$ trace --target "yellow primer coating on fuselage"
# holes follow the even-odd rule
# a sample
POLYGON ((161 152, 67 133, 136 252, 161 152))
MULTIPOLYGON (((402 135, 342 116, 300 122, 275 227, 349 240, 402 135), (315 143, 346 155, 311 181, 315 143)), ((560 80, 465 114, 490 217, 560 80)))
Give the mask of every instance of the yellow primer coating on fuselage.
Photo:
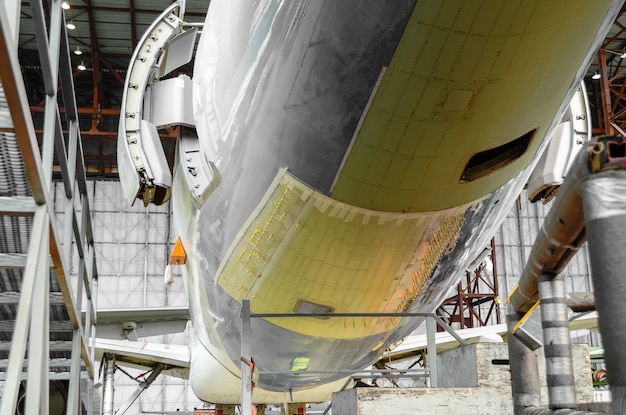
POLYGON ((574 80, 578 65, 586 54, 590 41, 606 11, 606 7, 588 0, 570 1, 428 1, 418 1, 404 34, 356 135, 334 187, 332 197, 346 203, 378 211, 421 212, 435 211, 469 203, 486 195, 511 179, 530 163, 574 80), (464 168, 474 154, 506 144, 536 128, 537 132, 526 153, 508 165, 469 183, 459 182, 464 168))
MULTIPOLYGON (((371 211, 344 204, 315 191, 282 169, 269 191, 229 254, 230 259, 218 272, 217 283, 236 300, 251 299, 252 312, 288 313, 297 311, 296 306, 302 301, 328 306, 337 311, 346 312, 401 312, 419 293, 442 253, 457 239, 466 206, 439 212, 404 214, 371 211)), ((337 319, 312 319, 273 319, 274 323, 286 328, 314 336, 340 338, 365 336, 391 330, 400 320, 387 318, 337 319)))
MULTIPOLYGON (((505 2, 495 0, 464 2, 419 1, 395 54, 380 83, 337 178, 331 198, 314 191, 284 171, 280 173, 236 239, 216 275, 216 281, 234 300, 251 299, 252 312, 294 312, 300 301, 323 305, 339 312, 400 312, 417 297, 429 295, 422 290, 443 252, 456 242, 467 209, 515 176, 531 162, 572 83, 577 67, 565 74, 552 68, 556 62, 581 62, 598 24, 605 12, 597 11, 598 3, 587 1, 555 1, 505 2), (517 160, 469 183, 459 183, 463 169, 473 154, 502 145, 536 128, 537 132, 527 151, 517 160)), ((274 324, 301 333, 319 337, 352 338, 387 332, 399 323, 388 319, 309 319, 273 319, 274 324)))

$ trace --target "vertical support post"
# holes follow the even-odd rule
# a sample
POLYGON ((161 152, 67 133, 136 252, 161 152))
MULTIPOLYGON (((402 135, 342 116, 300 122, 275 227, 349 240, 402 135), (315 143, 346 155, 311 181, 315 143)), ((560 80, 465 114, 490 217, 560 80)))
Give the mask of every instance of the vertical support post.
POLYGON ((66 415, 77 415, 81 413, 81 396, 80 389, 81 381, 80 377, 81 361, 81 333, 80 329, 74 329, 73 334, 70 373, 70 377, 66 415))
MULTIPOLYGON (((241 325, 241 356, 250 359, 251 357, 251 347, 250 343, 251 335, 250 308, 250 300, 242 300, 241 325)), ((251 369, 248 364, 242 361, 241 363, 242 383, 241 408, 242 415, 251 415, 252 397, 252 389, 251 385, 252 379, 252 374, 251 369)))
POLYGON ((73 198, 66 198, 65 208, 64 213, 64 220, 63 243, 63 253, 66 263, 70 264, 72 259, 72 252, 73 220, 75 213, 73 202, 73 198))
POLYGON ((49 278, 48 259, 49 244, 41 237, 34 237, 38 235, 49 235, 49 218, 46 206, 41 204, 36 210, 33 222, 32 231, 33 238, 30 243, 27 263, 24 271, 22 292, 15 322, 11 348, 6 376, 5 388, 0 407, 0 414, 15 414, 17 405, 17 401, 20 385, 20 379, 32 316, 32 308, 36 297, 34 292, 36 287, 40 283, 41 275, 45 274, 45 278, 49 278))
POLYGON ((430 382, 430 387, 438 387, 438 376, 437 353, 435 334, 436 330, 436 324, 435 319, 431 316, 426 317, 427 337, 427 347, 429 376, 430 382))
MULTIPOLYGON (((85 274, 86 270, 85 265, 85 261, 84 257, 79 256, 78 265, 78 279, 76 287, 76 303, 77 309, 82 310, 83 295, 85 284, 85 274)), ((90 320, 90 308, 88 303, 85 311, 87 312, 85 321, 84 322, 84 330, 87 330, 90 320)))
POLYGON ((49 369, 49 303, 49 288, 50 272, 48 267, 49 227, 49 217, 46 212, 41 233, 33 234, 30 243, 41 246, 37 259, 37 273, 35 287, 33 292, 29 339, 28 362, 28 374, 27 387, 28 397, 25 410, 25 414, 36 414, 48 411, 49 393, 48 377, 49 369))
POLYGON ((60 0, 50 3, 50 22, 48 46, 48 56, 50 60, 50 75, 53 85, 46 97, 44 117, 44 127, 42 153, 43 172, 45 179, 45 186, 50 190, 52 178, 52 171, 54 155, 54 144, 56 136, 61 130, 57 99, 56 87, 58 84, 58 77, 60 50, 60 36, 63 17, 60 0))
MULTIPOLYGON (((490 243, 491 253, 492 270, 493 284, 493 291, 494 295, 498 295, 499 291, 498 280, 497 254, 496 249, 495 239, 493 236, 490 243)), ((500 301, 495 301, 494 297, 493 306, 495 307, 496 315, 496 323, 499 324, 501 323, 501 318, 500 301)), ((503 292, 508 292, 507 290, 503 292)))
POLYGON ((511 376, 511 384, 513 399, 514 411, 514 415, 521 415, 525 408, 530 407, 538 407, 541 405, 537 355, 518 339, 513 333, 514 328, 519 322, 522 316, 519 312, 507 315, 507 338, 511 376))
POLYGON ((544 343, 543 347, 546 364, 546 376, 550 409, 557 409, 576 408, 575 382, 572 358, 572 348, 567 311, 564 277, 560 275, 543 274, 538 278, 538 286, 543 333, 544 343))
MULTIPOLYGON (((70 265, 72 258, 72 242, 74 217, 76 213, 74 208, 75 192, 73 187, 70 191, 70 196, 66 197, 64 221, 63 246, 63 252, 66 263, 70 265)), ((78 136, 76 120, 69 120, 68 133, 69 133, 68 150, 68 165, 69 181, 74 187, 76 176, 76 168, 77 146, 78 136)), ((79 305, 77 309, 82 309, 79 305)))
POLYGON ((87 406, 87 415, 95 415, 93 410, 97 411, 97 414, 102 414, 103 412, 102 401, 100 401, 100 405, 98 408, 94 408, 94 404, 95 388, 94 383, 95 382, 91 381, 87 383, 87 397, 85 406, 87 406))
POLYGON ((87 255, 85 263, 88 283, 91 294, 91 296, 88 300, 87 308, 92 308, 95 314, 91 316, 90 326, 85 329, 87 334, 90 346, 89 357, 91 361, 95 361, 95 346, 97 319, 98 279, 94 277, 94 263, 95 249, 92 242, 86 244, 86 251, 87 255))
MULTIPOLYGON (((92 323, 91 327, 87 331, 88 337, 90 344, 90 355, 89 357, 92 362, 95 360, 95 356, 96 324, 92 323)), ((92 279, 90 284, 91 288, 92 297, 90 301, 94 310, 97 310, 98 284, 98 279, 92 279)), ((90 251, 93 256, 93 247, 91 247, 90 251)), ((93 275, 92 271, 90 274, 93 275)), ((93 261, 89 261, 90 263, 93 261)))
POLYGON ((3 1, 2 6, 5 10, 7 16, 10 27, 10 31, 14 41, 14 46, 17 48, 19 41, 19 27, 20 23, 21 1, 15 0, 11 1, 3 1))
POLYGON ((103 406, 102 415, 114 415, 114 379, 115 363, 114 356, 108 353, 106 360, 106 366, 104 386, 103 406))
POLYGON ((626 333, 621 316, 626 315, 626 280, 623 275, 626 268, 626 256, 624 252, 626 240, 626 171, 609 171, 592 175, 582 186, 582 198, 586 223, 593 285, 605 353, 605 359, 612 398, 610 413, 622 413, 626 412, 626 339, 626 333))
POLYGON ((613 127, 612 120, 614 117, 611 101, 611 92, 610 87, 611 87, 607 69, 606 55, 603 49, 599 49, 597 57, 601 76, 600 80, 601 92, 600 96, 602 101, 602 112, 604 124, 604 135, 614 135, 615 131, 613 127))

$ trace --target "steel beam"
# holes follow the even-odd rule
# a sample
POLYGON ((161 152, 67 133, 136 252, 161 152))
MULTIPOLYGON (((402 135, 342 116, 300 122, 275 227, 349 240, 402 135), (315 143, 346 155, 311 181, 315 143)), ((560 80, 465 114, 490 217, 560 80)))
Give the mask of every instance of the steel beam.
POLYGON ((485 267, 483 260, 489 254, 495 262, 495 244, 492 237, 491 246, 486 248, 465 271, 465 279, 458 283, 456 294, 443 301, 436 312, 451 325, 458 323, 458 328, 462 329, 489 325, 494 316, 496 323, 501 323, 500 309, 498 301, 498 288, 496 268, 494 263, 494 271, 492 276, 484 275, 485 267))
MULTIPOLYGON (((250 300, 242 300, 241 319, 241 358, 252 359, 250 342, 251 336, 251 319, 250 300)), ((241 391, 241 407, 242 415, 252 415, 252 371, 250 366, 242 359, 240 363, 241 369, 242 388, 241 391)))
MULTIPOLYGON (((29 371, 27 413, 42 413, 48 410, 48 379, 47 364, 51 350, 76 350, 76 342, 49 342, 49 302, 59 303, 49 292, 50 271, 48 264, 50 256, 72 328, 78 330, 79 346, 88 376, 93 377, 93 365, 94 345, 85 334, 69 277, 69 260, 68 249, 72 244, 71 234, 80 235, 77 242, 81 259, 87 267, 78 285, 86 285, 89 301, 87 308, 95 316, 91 284, 97 280, 85 173, 84 162, 78 128, 67 36, 60 0, 50 1, 48 20, 41 0, 30 0, 46 94, 45 102, 43 142, 41 154, 29 109, 14 38, 10 31, 9 13, 0 12, 0 79, 10 116, 10 124, 4 121, 6 114, 2 114, 2 128, 10 126, 17 139, 33 197, 27 200, 1 198, 0 212, 15 215, 32 215, 36 210, 27 259, 1 256, 0 266, 25 266, 22 293, 1 293, 0 304, 14 303, 16 294, 20 296, 12 343, 0 343, 0 351, 11 351, 6 374, 9 381, 5 387, 0 413, 14 413, 19 384, 26 347, 29 351, 28 363, 29 371), (62 243, 57 230, 57 222, 50 192, 55 150, 61 165, 60 169, 68 200, 80 200, 82 207, 80 223, 74 214, 65 215, 64 220, 69 222, 62 243), (76 130, 69 142, 72 148, 66 148, 57 98, 59 78, 68 116, 68 124, 76 130), (77 185, 80 194, 72 194, 77 185)), ((89 336, 94 334, 93 322, 88 319, 85 329, 89 336)), ((64 325, 53 330, 68 328, 64 325)))
MULTIPOLYGON (((25 268, 27 263, 28 255, 26 254, 12 254, 0 253, 0 268, 12 268, 14 269, 25 268)), ((53 265, 48 255, 45 255, 47 259, 48 264, 48 268, 51 268, 53 265)))
POLYGON ((40 255, 37 259, 37 279, 34 290, 30 326, 28 353, 29 358, 28 367, 28 378, 26 387, 28 395, 25 410, 26 415, 34 415, 44 413, 49 410, 49 385, 48 370, 50 337, 49 332, 49 306, 48 301, 50 277, 47 262, 47 254, 49 243, 49 217, 46 216, 46 222, 42 231, 32 234, 30 243, 44 246, 40 249, 40 255))
MULTIPOLYGON (((65 381, 70 380, 72 374, 68 371, 63 371, 59 372, 48 372, 48 381, 56 381, 61 380, 65 381)), ((18 374, 17 380, 20 382, 27 381, 28 376, 28 372, 25 371, 18 374)), ((80 379, 84 381, 87 380, 91 380, 87 371, 82 371, 80 374, 80 379)), ((0 372, 0 382, 5 382, 9 379, 5 372, 0 372)), ((37 413, 37 415, 44 414, 48 413, 48 411, 44 411, 37 413)), ((11 377, 10 381, 15 381, 11 377)))
MULTIPOLYGON (((65 351, 68 352, 72 350, 72 341, 50 341, 49 348, 51 352, 65 351)), ((15 340, 11 342, 0 342, 0 352, 6 352, 12 350, 12 346, 15 344, 15 340)), ((18 323, 16 323, 16 333, 20 326, 18 323)), ((19 319, 16 319, 16 322, 19 321, 19 319)), ((15 337, 15 331, 13 335, 15 337)), ((88 370, 89 368, 86 366, 88 370)))
POLYGON ((0 63, 0 78, 11 115, 14 130, 16 134, 35 201, 39 204, 44 204, 46 191, 41 180, 43 173, 42 166, 35 161, 39 159, 39 148, 28 108, 28 102, 17 54, 17 48, 14 44, 14 40, 9 30, 10 25, 6 14, 0 12, 0 63))
MULTIPOLYGON (((50 359, 49 363, 49 367, 52 368, 60 368, 65 367, 69 368, 71 364, 71 359, 63 358, 57 358, 55 359, 50 359)), ((3 359, 5 360, 0 360, 0 368, 5 369, 9 366, 9 360, 7 359, 3 359)), ((24 360, 23 364, 25 368, 28 364, 28 360, 24 360)))
POLYGON ((427 362, 427 366, 430 374, 429 378, 430 380, 430 387, 438 388, 438 371, 437 350, 435 337, 436 329, 436 323, 434 317, 426 317, 427 341, 427 353, 428 357, 427 362))
POLYGON ((3 2, 1 6, 5 10, 0 10, 0 13, 6 14, 8 18, 7 20, 10 26, 9 32, 12 36, 16 48, 19 43, 20 11, 21 13, 21 1, 13 0, 15 1, 7 1, 3 2))
MULTIPOLYGON (((50 321, 49 332, 73 332, 73 327, 69 321, 63 321, 56 320, 50 321)), ((13 332, 15 328, 15 320, 5 320, 0 322, 0 332, 13 332)))
POLYGON ((115 363, 115 359, 113 355, 107 353, 105 363, 105 375, 103 397, 102 415, 115 415, 114 406, 114 381, 115 363))
MULTIPOLYGON (((29 258, 24 272, 22 293, 17 313, 15 329, 12 337, 12 341, 5 350, 10 350, 9 365, 6 372, 7 378, 11 380, 6 382, 2 401, 0 405, 0 414, 15 414, 20 384, 19 376, 22 371, 22 367, 27 345, 28 333, 32 319, 33 303, 37 297, 34 290, 43 278, 49 279, 47 267, 43 266, 41 258, 47 258, 47 238, 41 237, 31 239, 29 250, 29 258)), ((32 230, 33 235, 48 235, 49 218, 46 206, 40 206, 35 213, 32 230)), ((42 316, 37 316, 40 320, 42 316)), ((41 338, 36 340, 41 342, 41 338)))
POLYGON ((603 50, 598 52, 598 58, 601 77, 600 79, 602 108, 604 130, 604 134, 608 135, 612 135, 615 133, 613 127, 612 119, 614 115, 612 109, 611 103, 610 82, 608 78, 608 74, 606 62, 606 56, 603 50))
POLYGON ((159 363, 153 370, 146 380, 140 383, 135 391, 129 398, 125 404, 116 412, 116 415, 124 415, 130 407, 140 395, 143 391, 149 387, 163 370, 164 366, 159 363))
POLYGON ((81 396, 80 389, 81 383, 80 379, 81 365, 81 358, 80 354, 81 348, 81 330, 75 329, 73 333, 72 348, 72 354, 70 372, 70 379, 68 389, 67 409, 66 412, 67 415, 78 415, 82 413, 81 408, 81 396))
POLYGON ((32 197, 24 196, 16 196, 10 197, 4 196, 0 196, 0 215, 25 216, 32 216, 37 208, 37 205, 32 197))
POLYGON ((46 94, 49 96, 53 95, 56 88, 56 81, 52 75, 53 73, 53 66, 50 57, 46 52, 50 50, 50 46, 48 40, 46 20, 42 2, 34 0, 30 2, 34 26, 40 61, 42 68, 42 73, 41 73, 44 83, 46 94))
MULTIPOLYGON (((18 305, 21 297, 22 293, 18 292, 2 292, 0 295, 0 305, 18 305)), ((58 292, 51 292, 49 295, 49 305, 63 305, 65 304, 62 293, 58 292)))

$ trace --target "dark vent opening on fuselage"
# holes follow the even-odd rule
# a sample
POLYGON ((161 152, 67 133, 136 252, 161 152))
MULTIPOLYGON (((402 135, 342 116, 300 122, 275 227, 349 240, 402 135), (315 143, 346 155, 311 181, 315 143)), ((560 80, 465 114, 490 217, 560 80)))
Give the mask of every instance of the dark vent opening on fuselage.
POLYGON ((329 314, 334 312, 334 308, 329 306, 322 305, 309 302, 305 300, 299 299, 294 310, 298 314, 317 314, 319 315, 315 317, 324 319, 329 317, 327 316, 320 316, 319 314, 329 314))
POLYGON ((467 183, 489 174, 513 162, 523 155, 528 149, 537 130, 536 128, 527 133, 503 145, 478 153, 471 157, 464 170, 459 181, 461 183, 467 183))

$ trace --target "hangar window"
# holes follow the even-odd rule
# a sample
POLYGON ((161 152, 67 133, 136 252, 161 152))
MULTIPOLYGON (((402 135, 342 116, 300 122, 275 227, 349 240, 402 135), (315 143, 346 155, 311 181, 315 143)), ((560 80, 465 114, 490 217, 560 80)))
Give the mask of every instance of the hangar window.
POLYGON ((536 128, 523 135, 503 145, 487 150, 478 153, 471 157, 464 170, 460 178, 459 183, 465 183, 470 182, 484 176, 509 164, 521 157, 527 150, 537 130, 536 128))

